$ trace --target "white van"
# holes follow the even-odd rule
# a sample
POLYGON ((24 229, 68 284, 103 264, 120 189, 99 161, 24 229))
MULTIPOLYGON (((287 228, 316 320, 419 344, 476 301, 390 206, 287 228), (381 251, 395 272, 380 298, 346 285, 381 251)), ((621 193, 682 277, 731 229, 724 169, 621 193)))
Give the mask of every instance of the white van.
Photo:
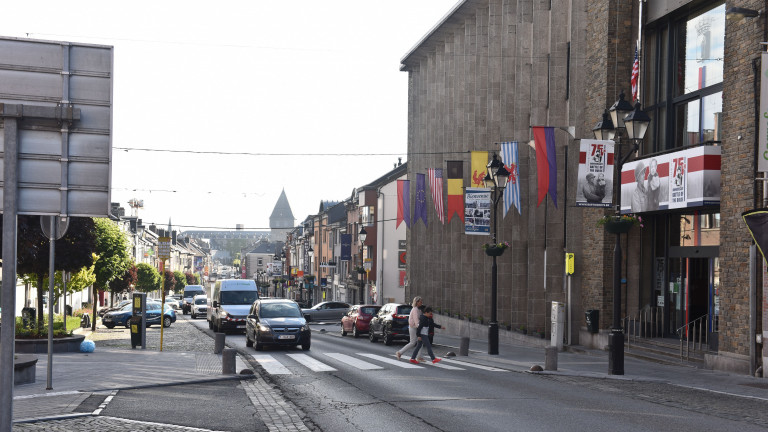
POLYGON ((226 279, 217 281, 211 290, 207 312, 208 327, 216 332, 224 332, 231 329, 245 332, 245 319, 251 306, 258 298, 258 290, 254 280, 246 279, 226 279))

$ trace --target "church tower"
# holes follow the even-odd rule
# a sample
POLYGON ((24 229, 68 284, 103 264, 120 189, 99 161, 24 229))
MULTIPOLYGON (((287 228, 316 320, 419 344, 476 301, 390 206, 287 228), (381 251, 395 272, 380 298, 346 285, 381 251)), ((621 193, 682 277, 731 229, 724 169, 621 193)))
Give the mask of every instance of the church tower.
POLYGON ((293 215, 284 190, 283 188, 280 196, 270 217, 270 226, 271 232, 270 236, 272 241, 276 241, 285 242, 286 236, 294 228, 295 219, 293 215))

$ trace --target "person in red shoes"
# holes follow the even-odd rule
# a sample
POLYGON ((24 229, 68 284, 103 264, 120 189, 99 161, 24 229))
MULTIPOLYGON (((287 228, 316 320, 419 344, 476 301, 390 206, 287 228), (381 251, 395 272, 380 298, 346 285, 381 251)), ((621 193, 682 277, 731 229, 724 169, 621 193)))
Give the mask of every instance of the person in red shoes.
POLYGON ((433 319, 433 311, 431 307, 426 307, 422 315, 419 320, 419 324, 417 331, 418 342, 410 360, 411 363, 418 364, 419 362, 416 358, 422 346, 426 347, 427 351, 431 358, 433 363, 437 363, 441 361, 441 359, 435 357, 429 338, 429 333, 434 332, 434 328, 438 328, 443 329, 440 325, 435 323, 433 319))

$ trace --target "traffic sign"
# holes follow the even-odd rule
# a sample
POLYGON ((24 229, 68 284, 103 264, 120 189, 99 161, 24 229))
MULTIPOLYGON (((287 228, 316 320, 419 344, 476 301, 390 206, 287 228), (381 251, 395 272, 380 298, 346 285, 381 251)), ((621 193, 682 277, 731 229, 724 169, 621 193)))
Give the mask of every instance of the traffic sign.
POLYGON ((170 249, 171 237, 158 237, 158 256, 161 260, 165 260, 170 258, 170 249))

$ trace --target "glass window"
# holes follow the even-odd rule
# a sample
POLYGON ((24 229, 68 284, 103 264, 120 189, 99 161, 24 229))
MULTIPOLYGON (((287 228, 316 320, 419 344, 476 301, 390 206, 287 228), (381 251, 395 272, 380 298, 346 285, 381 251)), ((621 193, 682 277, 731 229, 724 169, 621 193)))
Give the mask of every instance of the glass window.
POLYGON ((677 49, 678 64, 681 69, 676 95, 687 94, 723 81, 724 47, 725 5, 721 5, 692 17, 678 27, 678 45, 684 44, 684 50, 677 49))
POLYGON ((719 134, 721 129, 720 125, 721 121, 722 107, 722 92, 719 92, 702 98, 702 113, 701 128, 702 135, 701 140, 702 142, 711 141, 720 141, 720 137, 719 134))
POLYGON ((678 105, 676 109, 676 129, 677 135, 675 140, 679 146, 685 146, 699 143, 700 132, 699 119, 700 100, 694 100, 690 102, 678 105))

